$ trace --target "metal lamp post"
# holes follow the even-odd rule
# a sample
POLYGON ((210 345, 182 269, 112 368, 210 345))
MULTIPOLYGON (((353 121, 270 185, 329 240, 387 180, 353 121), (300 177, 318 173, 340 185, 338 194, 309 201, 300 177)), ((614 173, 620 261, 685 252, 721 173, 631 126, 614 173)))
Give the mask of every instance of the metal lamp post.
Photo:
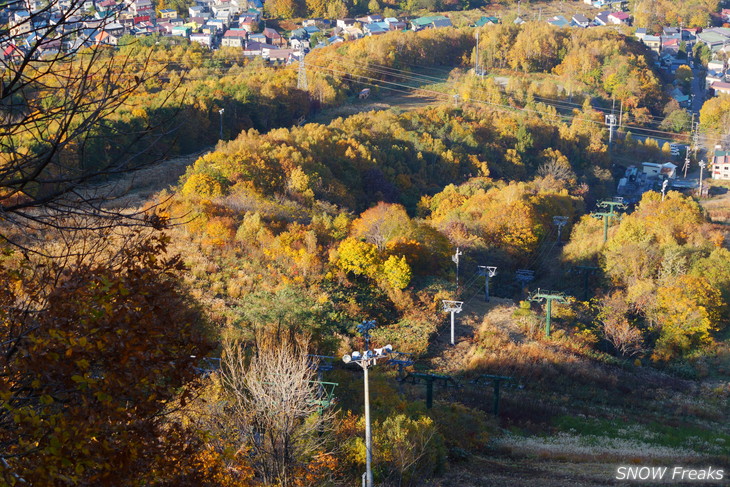
POLYGON ((387 345, 381 349, 367 350, 363 353, 355 351, 350 355, 344 355, 342 359, 346 364, 353 363, 360 365, 364 373, 364 392, 365 424, 366 464, 365 483, 366 487, 373 487, 372 460, 372 440, 370 416, 369 394, 368 371, 369 367, 375 365, 378 359, 387 357, 392 351, 392 345, 387 345))
POLYGON ((379 349, 370 350, 370 330, 376 327, 375 320, 368 320, 357 326, 357 329, 365 339, 366 343, 366 349, 364 353, 354 351, 350 354, 344 355, 342 359, 345 364, 356 363, 363 369, 364 375, 364 395, 365 417, 366 427, 365 432, 366 454, 366 470, 363 485, 366 487, 373 487, 372 462, 372 441, 370 417, 368 368, 375 365, 378 359, 385 358, 393 352, 392 346, 388 345, 379 349))
POLYGON ((222 108, 218 111, 220 115, 220 140, 224 139, 223 138, 223 118, 224 108, 222 108))

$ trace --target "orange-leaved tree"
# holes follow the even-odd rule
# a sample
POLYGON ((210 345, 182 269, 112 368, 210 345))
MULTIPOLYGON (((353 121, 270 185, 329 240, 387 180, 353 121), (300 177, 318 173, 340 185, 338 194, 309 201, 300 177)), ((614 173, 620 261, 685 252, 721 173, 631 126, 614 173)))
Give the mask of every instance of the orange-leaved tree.
POLYGON ((179 257, 166 257, 167 236, 154 234, 125 249, 118 263, 85 264, 62 272, 41 300, 32 292, 38 281, 37 268, 0 265, 0 483, 22 485, 203 485, 225 469, 218 454, 207 450, 202 436, 168 417, 172 405, 183 406, 198 389, 196 359, 209 353, 213 346, 203 326, 203 315, 181 288, 178 275, 184 267, 179 257))

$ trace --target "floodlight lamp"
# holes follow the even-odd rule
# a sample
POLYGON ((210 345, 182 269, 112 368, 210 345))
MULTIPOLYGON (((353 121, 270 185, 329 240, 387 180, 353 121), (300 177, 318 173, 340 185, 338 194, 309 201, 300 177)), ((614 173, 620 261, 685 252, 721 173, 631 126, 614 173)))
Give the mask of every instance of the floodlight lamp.
POLYGON ((359 360, 362 358, 362 354, 359 352, 353 352, 351 358, 353 360, 359 360))
POLYGON ((378 348, 374 349, 375 356, 380 356, 384 354, 383 352, 383 348, 378 348))
POLYGON ((352 361, 352 357, 348 354, 345 354, 342 359, 345 364, 347 364, 351 362, 352 361))
POLYGON ((389 344, 384 347, 383 346, 384 353, 388 354, 393 352, 393 348, 392 345, 389 344))

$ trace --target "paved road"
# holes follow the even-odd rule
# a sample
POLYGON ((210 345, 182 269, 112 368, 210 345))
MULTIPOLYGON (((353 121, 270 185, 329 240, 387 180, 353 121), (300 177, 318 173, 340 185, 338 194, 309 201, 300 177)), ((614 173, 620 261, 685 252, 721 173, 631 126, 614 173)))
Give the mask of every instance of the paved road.
POLYGON ((693 76, 691 89, 692 99, 692 106, 689 108, 694 112, 698 114, 705 100, 706 93, 704 87, 704 75, 705 73, 703 69, 698 69, 696 66, 692 68, 693 76))

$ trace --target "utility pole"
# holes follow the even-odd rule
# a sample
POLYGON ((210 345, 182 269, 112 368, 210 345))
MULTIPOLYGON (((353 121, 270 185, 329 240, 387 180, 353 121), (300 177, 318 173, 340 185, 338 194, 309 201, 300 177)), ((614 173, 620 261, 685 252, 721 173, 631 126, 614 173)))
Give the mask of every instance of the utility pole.
POLYGON ((600 268, 593 266, 582 266, 574 266, 571 270, 574 272, 583 274, 584 279, 583 300, 586 301, 588 300, 588 284, 589 276, 594 275, 600 268))
POLYGON ((534 281, 534 271, 526 269, 521 269, 516 271, 515 279, 521 284, 520 291, 524 290, 529 282, 534 281))
POLYGON ((220 135, 219 139, 222 140, 223 140, 223 118, 224 108, 220 108, 222 109, 219 109, 220 121, 220 135))
POLYGON ((302 90, 307 90, 307 83, 306 70, 304 58, 304 51, 302 46, 299 52, 299 65, 298 70, 297 89, 302 90))
POLYGON ((619 217, 617 210, 626 210, 626 205, 621 201, 612 201, 608 200, 598 203, 598 207, 609 211, 596 212, 592 212, 591 216, 599 219, 603 218, 604 224, 604 243, 607 242, 609 218, 619 217))
POLYGON ((456 286, 458 292, 459 282, 459 258, 463 253, 459 250, 458 246, 455 253, 452 257, 452 261, 456 264, 456 286))
POLYGON ((614 130, 617 124, 617 120, 616 115, 612 113, 605 116, 605 122, 609 129, 609 149, 611 149, 613 140, 614 130))
POLYGON ((693 126, 694 130, 693 135, 693 150, 695 159, 697 158, 697 154, 699 147, 699 121, 695 123, 694 122, 694 112, 693 115, 693 126))
POLYGON ((454 336, 455 334, 454 330, 455 322, 455 313, 461 313, 462 309, 463 302, 460 301, 442 300, 445 312, 449 312, 451 315, 451 331, 450 335, 451 341, 451 345, 455 345, 455 340, 454 336))
POLYGON ((476 33, 476 43, 475 64, 475 75, 478 76, 480 75, 479 70, 479 29, 477 26, 476 33))
POLYGON ((553 219, 554 224, 558 227, 558 233, 557 242, 560 243, 561 239, 561 233, 562 229, 568 222, 568 217, 566 216, 554 216, 553 219))
POLYGON ((687 177, 687 172, 690 165, 690 160, 689 153, 690 147, 686 145, 686 155, 683 168, 684 175, 684 179, 688 178, 687 177))
POLYGON ((699 193, 698 198, 701 199, 703 194, 703 172, 706 166, 706 162, 702 159, 699 163, 700 168, 699 185, 699 193))
POLYGON ((618 122, 618 129, 620 130, 622 125, 623 107, 623 100, 620 100, 620 112, 618 122))
POLYGON ((566 297, 562 293, 545 291, 538 290, 538 291, 529 297, 528 300, 538 302, 546 301, 546 320, 545 331, 546 337, 550 337, 551 318, 552 302, 555 301, 564 303, 567 302, 566 297))
POLYGON ((479 275, 485 277, 485 301, 489 303, 489 279, 495 276, 497 267, 489 266, 478 266, 479 270, 479 275))
POLYGON ((668 186, 669 182, 668 180, 664 180, 662 184, 661 192, 662 194, 662 203, 665 199, 665 196, 666 190, 668 186))

